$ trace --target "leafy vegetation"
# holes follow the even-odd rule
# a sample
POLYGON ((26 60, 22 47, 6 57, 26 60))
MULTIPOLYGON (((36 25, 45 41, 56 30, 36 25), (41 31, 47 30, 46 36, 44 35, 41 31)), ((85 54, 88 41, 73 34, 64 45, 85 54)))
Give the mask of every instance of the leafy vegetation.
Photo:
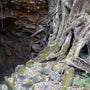
POLYGON ((80 78, 76 77, 74 77, 74 81, 73 79, 75 85, 77 85, 81 87, 86 87, 84 86, 88 83, 90 83, 90 78, 87 73, 83 73, 82 75, 85 76, 85 79, 81 79, 80 81, 80 78))

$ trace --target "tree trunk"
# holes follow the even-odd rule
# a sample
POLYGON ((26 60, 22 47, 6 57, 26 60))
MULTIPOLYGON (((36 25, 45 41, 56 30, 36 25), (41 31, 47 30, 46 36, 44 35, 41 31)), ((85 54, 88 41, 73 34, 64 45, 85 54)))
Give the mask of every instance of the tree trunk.
POLYGON ((47 60, 52 60, 53 58, 57 58, 59 60, 63 60, 67 61, 68 64, 72 64, 73 62, 72 58, 75 57, 79 57, 84 58, 82 57, 83 55, 83 53, 85 57, 85 58, 90 55, 90 14, 86 12, 88 12, 89 9, 90 11, 89 4, 90 4, 89 0, 56 0, 48 0, 49 10, 48 17, 52 17, 47 20, 50 30, 49 34, 48 45, 44 50, 40 52, 38 56, 35 60, 39 60, 41 62, 47 60), (79 55, 81 55, 82 53, 82 56, 79 55), (86 52, 85 50, 86 48, 86 52), (84 53, 82 52, 84 51, 84 53))

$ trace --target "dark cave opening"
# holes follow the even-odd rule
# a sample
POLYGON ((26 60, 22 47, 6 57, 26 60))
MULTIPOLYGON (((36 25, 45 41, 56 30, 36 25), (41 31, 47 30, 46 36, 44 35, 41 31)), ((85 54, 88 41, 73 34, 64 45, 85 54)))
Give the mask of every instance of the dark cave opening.
POLYGON ((18 65, 25 64, 28 60, 33 59, 36 57, 39 52, 45 48, 47 44, 46 33, 47 32, 43 31, 35 36, 33 37, 31 37, 32 33, 34 33, 32 29, 27 29, 30 30, 29 34, 26 30, 25 32, 25 27, 21 26, 23 27, 19 27, 18 25, 15 25, 15 22, 16 18, 6 18, 4 19, 3 20, 3 27, 4 25, 3 29, 1 24, 2 24, 1 19, 0 21, 0 80, 4 79, 2 77, 6 75, 10 75, 13 71, 14 72, 16 66, 18 65))
POLYGON ((29 1, 31 2, 20 0, 22 1, 14 0, 16 1, 5 0, 0 2, 0 80, 4 81, 3 80, 3 77, 6 76, 8 76, 15 71, 15 67, 18 65, 25 64, 28 60, 32 59, 33 60, 41 50, 43 50, 47 45, 47 36, 48 30, 47 26, 44 26, 43 23, 43 18, 47 15, 48 9, 48 1, 46 0, 39 0, 35 1, 31 0, 29 1), (45 29, 33 37, 32 36, 35 32, 41 29, 45 29), (33 5, 32 1, 35 3, 33 5), (38 27, 41 26, 40 28, 38 27))
POLYGON ((0 66, 1 70, 0 68, 0 74, 8 74, 12 72, 13 70, 14 72, 14 68, 19 64, 20 64, 24 63, 23 58, 22 60, 21 55, 19 55, 21 51, 19 50, 21 49, 20 46, 21 42, 19 38, 18 39, 17 35, 14 34, 16 34, 15 31, 17 31, 16 26, 14 23, 15 19, 16 18, 7 18, 3 19, 3 29, 1 26, 2 23, 0 19, 0 66))
POLYGON ((86 44, 81 50, 79 56, 80 57, 84 59, 85 59, 89 56, 88 47, 86 44))

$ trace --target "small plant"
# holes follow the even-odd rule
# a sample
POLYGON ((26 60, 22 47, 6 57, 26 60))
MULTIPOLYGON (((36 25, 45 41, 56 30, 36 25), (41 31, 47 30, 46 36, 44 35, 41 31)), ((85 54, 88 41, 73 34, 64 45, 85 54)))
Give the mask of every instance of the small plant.
POLYGON ((90 77, 86 74, 88 73, 85 73, 81 74, 87 78, 81 80, 79 79, 80 78, 74 77, 74 84, 78 85, 82 87, 83 87, 87 84, 85 83, 90 83, 90 77))
POLYGON ((82 86, 86 85, 86 82, 83 80, 78 79, 80 78, 74 77, 74 84, 82 87, 82 86))
POLYGON ((83 74, 86 78, 86 83, 90 83, 90 78, 87 73, 83 73, 82 76, 83 74))

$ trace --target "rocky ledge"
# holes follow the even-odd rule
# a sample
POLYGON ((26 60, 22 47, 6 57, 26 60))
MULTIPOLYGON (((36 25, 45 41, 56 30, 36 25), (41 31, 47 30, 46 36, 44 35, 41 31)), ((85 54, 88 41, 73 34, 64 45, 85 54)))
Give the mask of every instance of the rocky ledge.
MULTIPOLYGON (((59 61, 60 62, 56 62, 52 61, 53 62, 40 63, 36 62, 32 63, 32 61, 29 61, 25 64, 27 65, 19 65, 15 68, 15 72, 11 74, 11 76, 9 77, 5 76, 4 79, 5 79, 4 83, 0 84, 0 90, 66 90, 67 87, 67 90, 82 90, 86 87, 80 87, 79 83, 78 82, 78 80, 83 80, 81 81, 85 80, 85 77, 84 76, 79 74, 80 73, 75 73, 75 77, 74 74, 74 69, 68 66, 64 63, 59 61), (77 78, 77 81, 76 83, 75 79, 73 78, 77 78), (72 84, 69 88, 69 86, 72 82, 72 84)), ((81 82, 81 85, 83 85, 83 82, 81 82)))

